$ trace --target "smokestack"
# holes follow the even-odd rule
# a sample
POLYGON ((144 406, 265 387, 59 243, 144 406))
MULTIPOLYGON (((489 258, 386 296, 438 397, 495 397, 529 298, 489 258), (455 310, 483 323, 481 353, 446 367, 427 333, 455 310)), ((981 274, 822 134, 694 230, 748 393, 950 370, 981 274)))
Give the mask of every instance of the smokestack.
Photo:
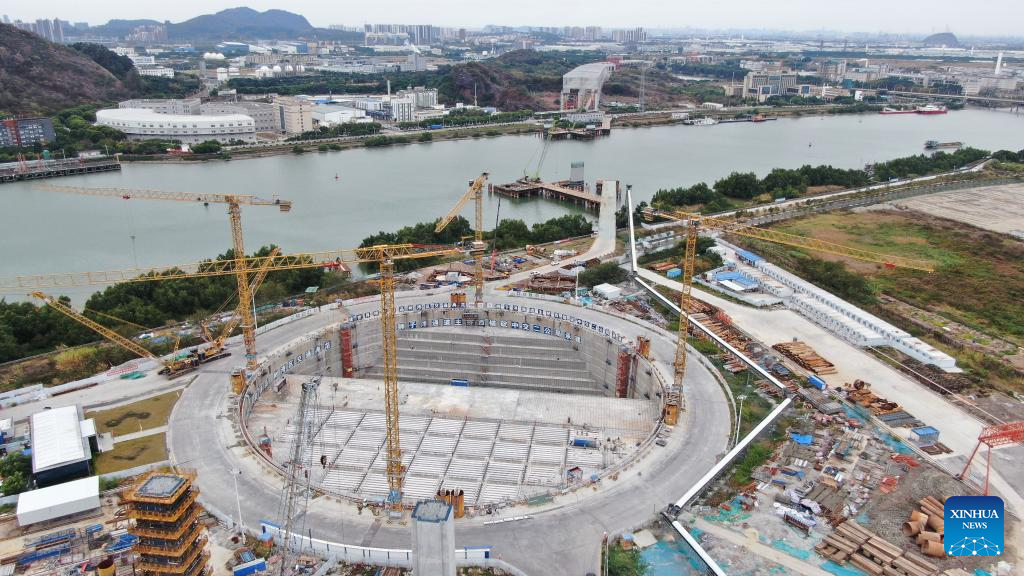
POLYGON ((388 79, 387 82, 387 92, 388 100, 390 100, 391 92, 391 88, 390 79, 388 79))
POLYGON ((995 66, 994 75, 1000 75, 1002 67, 1003 52, 999 52, 997 58, 995 66))

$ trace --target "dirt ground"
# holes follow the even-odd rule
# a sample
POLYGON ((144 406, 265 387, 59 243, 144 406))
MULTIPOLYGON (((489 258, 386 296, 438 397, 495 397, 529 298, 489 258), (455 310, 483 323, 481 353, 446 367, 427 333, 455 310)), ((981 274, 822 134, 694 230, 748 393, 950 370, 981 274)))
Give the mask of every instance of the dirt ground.
POLYGON ((180 390, 144 399, 134 403, 105 410, 99 410, 86 412, 86 417, 95 419, 98 433, 111 432, 116 436, 120 436, 166 425, 172 410, 180 395, 180 390))
POLYGON ((943 192, 904 199, 894 203, 897 206, 914 210, 939 217, 947 218, 996 232, 1024 234, 1024 202, 1019 201, 1024 191, 1024 183, 1009 184, 943 192))
MULTIPOLYGON (((857 519, 863 526, 889 541, 900 546, 911 546, 911 540, 903 535, 901 528, 913 509, 917 508, 917 502, 927 496, 939 497, 944 496, 971 495, 965 487, 948 474, 926 464, 917 468, 912 469, 900 481, 896 489, 887 495, 879 491, 857 519)), ((982 568, 993 563, 992 558, 977 558, 951 557, 943 559, 930 558, 939 564, 941 569, 961 567, 972 573, 975 568, 982 568)), ((1004 558, 1011 559, 1018 558, 1021 551, 1020 542, 1014 542, 1013 534, 1019 534, 1020 522, 1011 516, 1006 516, 1006 553, 1004 558)))

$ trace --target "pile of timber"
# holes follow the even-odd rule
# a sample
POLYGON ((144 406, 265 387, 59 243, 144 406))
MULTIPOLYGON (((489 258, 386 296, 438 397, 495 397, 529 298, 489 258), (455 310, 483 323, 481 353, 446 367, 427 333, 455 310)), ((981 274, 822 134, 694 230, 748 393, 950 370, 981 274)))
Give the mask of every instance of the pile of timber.
POLYGON ((922 554, 937 557, 944 557, 944 498, 941 500, 928 496, 918 502, 919 509, 913 509, 908 520, 903 524, 902 529, 903 534, 914 539, 922 554))
POLYGON ((852 520, 846 520, 835 527, 834 531, 823 539, 815 548, 819 554, 841 565, 848 563, 872 576, 932 576, 938 573, 938 568, 934 563, 920 555, 913 552, 906 551, 876 535, 852 520))
POLYGON ((823 375, 833 374, 837 373, 834 364, 826 360, 818 354, 808 345, 800 341, 793 341, 795 342, 782 343, 777 344, 771 347, 781 353, 795 362, 803 368, 816 374, 823 375))

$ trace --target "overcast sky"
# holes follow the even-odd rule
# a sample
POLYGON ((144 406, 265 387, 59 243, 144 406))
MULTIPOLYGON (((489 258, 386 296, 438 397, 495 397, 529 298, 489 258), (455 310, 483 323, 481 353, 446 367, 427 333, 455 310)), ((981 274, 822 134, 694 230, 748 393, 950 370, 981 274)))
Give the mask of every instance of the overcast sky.
POLYGON ((331 24, 360 25, 367 23, 418 23, 457 27, 480 27, 487 24, 550 26, 572 25, 613 27, 684 28, 757 28, 800 31, 825 29, 852 32, 926 33, 948 31, 965 35, 1024 35, 1024 0, 981 0, 973 3, 960 0, 547 0, 387 0, 382 2, 353 0, 251 0, 243 2, 228 0, 176 0, 172 2, 105 0, 51 0, 47 2, 8 2, 0 11, 15 19, 57 18, 100 24, 114 18, 125 19, 146 18, 176 22, 229 7, 246 6, 259 10, 279 8, 302 14, 315 26, 325 27, 331 24))

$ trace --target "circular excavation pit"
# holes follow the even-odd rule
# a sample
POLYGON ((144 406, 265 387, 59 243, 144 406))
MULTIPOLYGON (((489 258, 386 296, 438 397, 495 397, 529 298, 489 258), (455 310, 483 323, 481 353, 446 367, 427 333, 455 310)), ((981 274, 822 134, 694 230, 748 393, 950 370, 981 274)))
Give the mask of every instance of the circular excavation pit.
MULTIPOLYGON (((628 465, 641 454, 659 426, 664 385, 653 366, 626 338, 607 328, 575 317, 569 305, 523 307, 498 304, 483 309, 443 307, 439 301, 416 306, 400 306, 396 316, 401 453, 404 472, 403 493, 406 505, 433 496, 440 490, 462 490, 466 507, 479 507, 526 501, 541 502, 551 496, 585 486, 628 465)), ((287 468, 302 422, 302 465, 310 474, 310 483, 325 493, 359 502, 381 502, 388 495, 380 312, 369 306, 352 311, 350 321, 298 346, 291 355, 283 355, 264 380, 249 386, 242 403, 243 420, 252 443, 282 469, 287 468), (302 387, 316 374, 324 374, 307 400, 303 418, 299 412, 302 387)))

